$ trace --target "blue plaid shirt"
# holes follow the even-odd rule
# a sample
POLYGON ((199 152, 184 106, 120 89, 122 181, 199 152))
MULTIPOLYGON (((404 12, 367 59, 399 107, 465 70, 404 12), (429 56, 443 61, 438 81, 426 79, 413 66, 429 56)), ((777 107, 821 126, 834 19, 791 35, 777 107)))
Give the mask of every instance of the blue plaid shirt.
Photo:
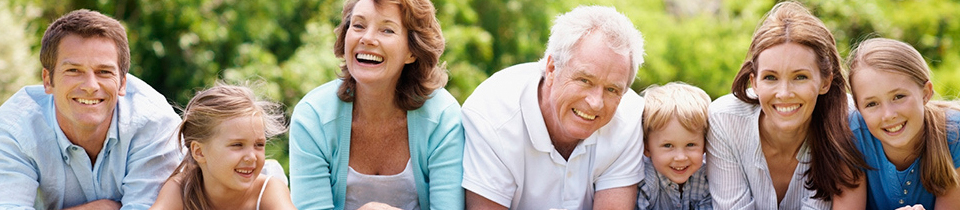
POLYGON ((644 167, 645 179, 639 183, 639 190, 637 202, 637 209, 645 210, 662 209, 685 210, 697 210, 712 209, 712 201, 708 186, 708 182, 705 171, 705 165, 695 172, 691 176, 683 186, 682 194, 680 190, 680 186, 656 171, 649 157, 644 157, 644 167))

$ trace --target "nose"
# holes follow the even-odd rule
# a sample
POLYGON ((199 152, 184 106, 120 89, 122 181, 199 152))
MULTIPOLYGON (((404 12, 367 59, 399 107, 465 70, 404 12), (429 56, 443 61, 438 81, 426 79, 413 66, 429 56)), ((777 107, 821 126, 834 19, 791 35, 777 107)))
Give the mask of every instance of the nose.
POLYGON ((685 161, 689 159, 689 158, 686 153, 682 151, 678 151, 677 153, 679 153, 674 157, 675 161, 685 161))
POLYGON ((789 81, 783 80, 780 81, 782 82, 778 82, 775 88, 776 93, 775 97, 783 99, 784 98, 790 98, 794 96, 793 91, 789 81))
POLYGON ((243 157, 242 161, 249 163, 254 162, 258 159, 257 158, 256 151, 252 149, 250 150, 248 150, 246 154, 243 157))
POLYGON ((378 42, 376 39, 375 30, 363 30, 359 41, 361 45, 374 45, 374 46, 378 44, 378 42))
POLYGON ((594 89, 595 90, 589 92, 585 99, 585 100, 590 108, 595 111, 597 110, 601 110, 604 106, 603 101, 603 87, 598 87, 594 89))
POLYGON ((889 121, 894 120, 898 117, 897 116, 896 110, 889 106, 881 106, 882 120, 885 121, 889 121))
POLYGON ((87 74, 84 74, 84 81, 81 83, 80 88, 81 90, 90 94, 97 92, 99 89, 99 84, 97 79, 95 73, 91 72, 87 74))

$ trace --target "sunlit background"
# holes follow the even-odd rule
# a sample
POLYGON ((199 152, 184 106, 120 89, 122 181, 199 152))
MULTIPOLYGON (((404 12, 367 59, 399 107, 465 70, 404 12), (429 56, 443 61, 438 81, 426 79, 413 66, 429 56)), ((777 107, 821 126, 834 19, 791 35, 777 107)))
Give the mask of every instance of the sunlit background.
MULTIPOLYGON (((232 83, 243 81, 260 81, 257 89, 262 95, 286 105, 288 115, 301 97, 311 89, 335 78, 341 61, 333 55, 334 27, 339 23, 343 0, 86 0, 64 1, 37 0, 0 0, 0 86, 0 99, 5 100, 24 85, 39 84, 41 68, 39 61, 40 38, 49 23, 72 10, 86 8, 99 11, 120 20, 127 28, 132 58, 131 74, 138 76, 166 96, 176 106, 185 105, 194 92, 222 80, 232 83)), ((495 72, 510 65, 538 60, 542 55, 554 16, 581 4, 613 6, 630 18, 643 34, 646 41, 646 59, 632 88, 638 91, 651 84, 661 84, 671 81, 683 81, 703 88, 714 98, 730 93, 730 85, 744 58, 753 31, 762 17, 777 1, 660 0, 433 0, 448 45, 440 60, 445 61, 451 78, 446 88, 462 102, 479 83, 495 72)), ((825 22, 835 35, 841 56, 845 56, 858 41, 874 37, 884 37, 906 41, 921 52, 934 72, 934 86, 943 98, 956 99, 960 92, 960 2, 943 0, 898 1, 872 0, 811 0, 802 2, 825 22)), ((272 141, 267 152, 270 158, 277 159, 287 168, 287 139, 285 135, 272 141)))

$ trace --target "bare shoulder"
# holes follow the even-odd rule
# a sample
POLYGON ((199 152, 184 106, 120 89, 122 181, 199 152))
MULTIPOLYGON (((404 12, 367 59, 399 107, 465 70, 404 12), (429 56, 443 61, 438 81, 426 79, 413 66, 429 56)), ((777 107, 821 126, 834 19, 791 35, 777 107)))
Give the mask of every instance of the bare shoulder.
POLYGON ((183 209, 182 202, 183 192, 181 188, 182 176, 175 176, 166 180, 162 186, 156 200, 150 209, 183 209))
POLYGON ((260 205, 261 209, 265 209, 269 210, 276 209, 296 209, 292 202, 290 197, 290 193, 289 189, 284 180, 278 177, 269 177, 261 176, 263 180, 263 184, 266 185, 262 196, 260 205))

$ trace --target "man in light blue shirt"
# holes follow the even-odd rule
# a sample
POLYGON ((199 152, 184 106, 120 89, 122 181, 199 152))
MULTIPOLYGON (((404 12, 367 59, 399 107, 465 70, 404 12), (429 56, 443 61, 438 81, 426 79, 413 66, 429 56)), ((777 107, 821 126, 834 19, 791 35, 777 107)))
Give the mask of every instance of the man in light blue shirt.
POLYGON ((0 106, 0 192, 0 209, 147 209, 154 201, 161 184, 172 171, 180 160, 175 142, 169 140, 180 120, 163 96, 139 79, 128 74, 130 56, 125 30, 119 22, 100 13, 87 10, 76 10, 60 18, 50 25, 43 37, 41 51, 43 85, 26 86, 0 106))

